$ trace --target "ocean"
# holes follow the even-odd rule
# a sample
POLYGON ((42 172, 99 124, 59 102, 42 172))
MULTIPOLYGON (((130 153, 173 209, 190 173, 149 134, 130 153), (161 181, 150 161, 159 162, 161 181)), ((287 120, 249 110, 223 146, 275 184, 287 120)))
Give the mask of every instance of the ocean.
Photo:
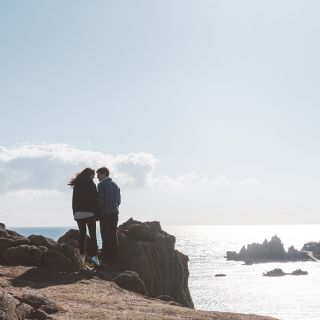
MULTIPOLYGON (((228 250, 239 251, 242 246, 253 242, 261 242, 265 239, 269 240, 274 235, 278 235, 284 244, 286 250, 292 244, 299 250, 307 241, 320 241, 320 225, 256 225, 244 226, 236 225, 232 226, 211 225, 207 226, 163 226, 163 229, 176 237, 176 248, 185 254, 189 256, 189 287, 196 309, 211 311, 250 313, 272 316, 284 320, 320 320, 320 262, 268 263, 249 265, 245 265, 241 262, 227 261, 224 257, 228 250), (262 276, 263 272, 268 271, 278 267, 289 273, 299 268, 310 273, 306 276, 289 276, 271 278, 262 276), (214 277, 219 273, 226 274, 226 277, 214 277)), ((70 227, 62 227, 44 228, 11 228, 26 236, 33 234, 41 234, 56 240, 67 231, 70 227)))

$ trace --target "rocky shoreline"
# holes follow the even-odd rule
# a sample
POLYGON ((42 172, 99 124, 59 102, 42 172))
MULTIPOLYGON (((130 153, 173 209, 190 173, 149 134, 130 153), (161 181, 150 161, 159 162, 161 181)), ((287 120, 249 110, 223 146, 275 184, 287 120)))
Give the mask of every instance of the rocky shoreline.
MULTIPOLYGON (((47 319, 180 319, 263 320, 273 318, 251 315, 243 315, 231 313, 207 312, 194 310, 192 300, 188 286, 188 257, 175 249, 175 237, 162 230, 159 222, 141 222, 131 219, 118 227, 119 247, 119 253, 116 265, 112 268, 96 268, 87 262, 85 270, 81 262, 78 247, 79 232, 71 229, 57 241, 38 235, 24 237, 13 231, 6 229, 4 224, 0 224, 0 263, 1 267, 0 278, 0 320, 47 319), (56 306, 48 309, 47 305, 56 306)), ((92 245, 88 236, 86 250, 89 256, 92 245)))
MULTIPOLYGON (((114 281, 124 288, 150 297, 167 296, 182 306, 193 308, 193 303, 188 286, 188 257, 175 249, 175 237, 162 230, 159 222, 141 222, 130 219, 118 227, 119 250, 115 269, 110 273, 100 267, 98 271, 103 277, 114 281)), ((56 241, 40 235, 32 235, 25 237, 2 226, 0 230, 0 264, 11 266, 32 266, 60 272, 75 272, 81 270, 82 266, 79 251, 79 231, 71 229, 56 241)), ((93 245, 89 236, 87 236, 86 245, 86 253, 92 257, 93 245)))

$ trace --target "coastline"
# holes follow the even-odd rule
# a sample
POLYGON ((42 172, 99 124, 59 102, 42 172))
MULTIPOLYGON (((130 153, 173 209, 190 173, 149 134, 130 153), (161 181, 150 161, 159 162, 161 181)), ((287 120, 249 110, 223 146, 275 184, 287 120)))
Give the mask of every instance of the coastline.
MULTIPOLYGON (((78 249, 79 230, 69 230, 56 241, 40 235, 23 236, 14 231, 7 229, 1 224, 1 232, 2 254, 0 282, 3 296, 15 301, 18 316, 19 320, 30 318, 30 313, 19 317, 19 302, 26 294, 49 298, 60 307, 54 317, 49 316, 42 319, 177 319, 210 319, 233 320, 267 320, 276 318, 246 314, 195 310, 188 288, 188 256, 175 249, 175 237, 162 229, 159 222, 142 222, 131 219, 118 227, 119 247, 118 261, 120 269, 116 271, 92 268, 86 269, 80 268, 78 249)), ((39 308, 21 303, 23 308, 34 308, 32 312, 36 312, 39 308)), ((90 238, 86 250, 90 250, 90 238)))
POLYGON ((103 280, 96 277, 92 277, 87 274, 58 274, 31 267, 15 266, 1 266, 0 285, 8 292, 16 296, 20 296, 24 294, 33 294, 46 297, 52 300, 60 306, 59 312, 53 315, 53 319, 58 320, 76 320, 135 319, 144 320, 151 319, 156 320, 169 319, 176 320, 180 319, 193 320, 202 320, 206 319, 219 320, 275 320, 275 318, 254 315, 222 312, 204 311, 173 305, 169 302, 151 298, 120 288, 115 283, 103 280))
MULTIPOLYGON (((189 279, 189 288, 197 310, 227 312, 236 312, 246 314, 258 314, 276 318, 298 320, 305 317, 311 320, 317 320, 316 299, 314 295, 318 290, 315 284, 319 278, 316 264, 312 262, 278 263, 256 264, 252 266, 243 266, 241 262, 227 262, 223 256, 228 249, 238 250, 243 244, 253 242, 261 242, 265 238, 277 232, 284 241, 285 245, 295 244, 299 247, 307 240, 317 239, 319 225, 309 226, 307 230, 305 225, 267 226, 245 226, 192 226, 187 227, 177 226, 165 226, 165 230, 176 237, 176 249, 188 255, 190 260, 189 265, 190 274, 189 279), (309 271, 309 275, 305 278, 301 279, 284 278, 280 279, 264 279, 263 273, 278 267, 282 268, 286 273, 298 268, 309 271), (307 289, 308 309, 300 298, 300 292, 307 289), (215 273, 224 273, 228 276, 222 278, 214 278, 215 273), (237 291, 234 290, 234 284, 237 284, 237 291), (202 250, 195 250, 201 246, 202 250)), ((50 236, 38 229, 33 232, 47 236, 50 236)))

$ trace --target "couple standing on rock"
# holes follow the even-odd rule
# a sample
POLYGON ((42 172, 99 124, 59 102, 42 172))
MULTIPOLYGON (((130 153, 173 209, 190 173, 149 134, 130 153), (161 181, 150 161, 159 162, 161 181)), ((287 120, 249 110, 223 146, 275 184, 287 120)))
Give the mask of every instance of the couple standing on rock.
POLYGON ((96 234, 96 221, 100 219, 100 227, 102 242, 102 250, 101 255, 102 263, 107 266, 111 266, 116 260, 118 246, 117 231, 119 208, 121 201, 120 189, 112 180, 109 176, 109 171, 105 166, 96 171, 99 182, 97 188, 94 182, 95 170, 88 168, 77 174, 75 178, 72 178, 68 184, 73 188, 72 202, 72 206, 74 218, 77 222, 80 234, 79 248, 83 263, 85 260, 85 249, 86 229, 88 228, 90 237, 93 242, 95 247, 94 254, 90 259, 96 266, 100 266, 100 262, 98 256, 98 248, 96 234))

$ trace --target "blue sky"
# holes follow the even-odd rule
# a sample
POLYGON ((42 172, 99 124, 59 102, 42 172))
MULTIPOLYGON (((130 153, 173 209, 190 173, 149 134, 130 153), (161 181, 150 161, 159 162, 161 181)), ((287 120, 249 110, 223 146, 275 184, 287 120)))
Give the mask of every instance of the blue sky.
POLYGON ((64 182, 84 165, 96 166, 102 163, 112 167, 115 180, 120 182, 125 201, 122 208, 122 220, 133 216, 142 220, 156 219, 168 224, 256 223, 319 223, 320 193, 319 104, 320 45, 318 41, 320 4, 316 1, 267 1, 146 1, 8 1, 0 3, 0 106, 1 110, 0 143, 0 192, 2 221, 10 225, 69 225, 73 223, 70 211, 70 190, 65 188, 64 182))

